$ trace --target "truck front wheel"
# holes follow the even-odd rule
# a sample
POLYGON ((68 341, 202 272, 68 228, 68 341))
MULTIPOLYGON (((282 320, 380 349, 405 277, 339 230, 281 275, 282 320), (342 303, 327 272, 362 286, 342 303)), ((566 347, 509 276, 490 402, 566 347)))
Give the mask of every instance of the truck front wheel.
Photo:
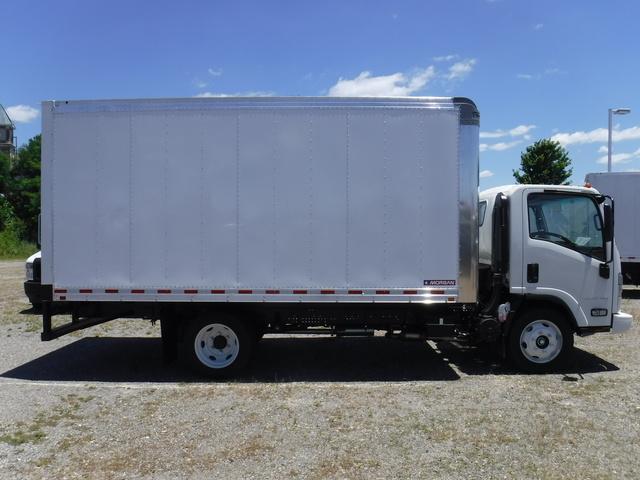
POLYGON ((519 370, 534 373, 541 373, 556 369, 565 364, 573 349, 573 335, 563 315, 556 310, 543 308, 533 308, 516 318, 509 333, 507 349, 511 360, 519 370))
POLYGON ((199 373, 215 378, 222 378, 232 376, 241 370, 249 361, 255 342, 255 337, 244 321, 225 314, 218 314, 214 316, 202 316, 191 322, 187 329, 182 346, 183 357, 187 364, 199 373))

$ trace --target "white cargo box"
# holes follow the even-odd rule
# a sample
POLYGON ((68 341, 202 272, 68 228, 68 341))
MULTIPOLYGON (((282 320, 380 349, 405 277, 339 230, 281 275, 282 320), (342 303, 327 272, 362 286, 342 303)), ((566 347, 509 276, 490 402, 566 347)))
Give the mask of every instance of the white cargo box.
POLYGON ((477 258, 478 116, 472 101, 452 98, 215 98, 160 100, 52 101, 43 103, 42 280, 54 287, 54 300, 120 301, 411 302, 476 302, 477 258))
POLYGON ((611 196, 615 203, 615 241, 619 251, 622 262, 640 262, 640 172, 606 172, 601 173, 590 173, 586 175, 585 181, 591 183, 593 187, 603 194, 611 196))

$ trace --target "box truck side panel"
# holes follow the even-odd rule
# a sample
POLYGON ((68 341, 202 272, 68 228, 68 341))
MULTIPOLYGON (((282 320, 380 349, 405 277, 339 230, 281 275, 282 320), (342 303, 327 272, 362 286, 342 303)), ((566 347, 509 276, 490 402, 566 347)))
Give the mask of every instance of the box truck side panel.
MULTIPOLYGON (((307 124, 310 134, 307 152, 307 182, 306 203, 314 208, 308 218, 310 228, 306 241, 310 243, 311 255, 308 266, 314 285, 339 287, 347 282, 347 201, 348 197, 347 176, 347 149, 349 133, 348 116, 337 110, 323 110, 321 115, 307 116, 307 124)), ((278 219, 277 225, 286 225, 286 207, 290 201, 286 196, 278 201, 277 211, 278 219)), ((287 258, 287 251, 282 248, 278 251, 277 265, 287 258)), ((291 182, 281 179, 280 184, 284 190, 291 182)), ((288 268, 291 273, 296 268, 289 261, 288 268)), ((293 158, 290 163, 296 163, 293 158)))
POLYGON ((317 301, 311 294, 336 292, 331 301, 475 301, 477 281, 477 125, 461 124, 459 107, 451 100, 329 99, 184 99, 45 103, 43 179, 43 275, 59 293, 53 299, 83 300, 304 301, 317 301), (349 290, 363 290, 359 299, 349 294, 349 290))
MULTIPOLYGON (((91 227, 93 238, 90 242, 94 248, 91 263, 76 266, 76 268, 85 268, 94 274, 94 284, 99 282, 111 285, 124 285, 130 282, 131 253, 129 246, 131 187, 129 180, 130 164, 129 138, 130 134, 128 115, 114 113, 96 118, 95 139, 97 147, 92 158, 87 158, 93 169, 94 174, 85 179, 94 190, 93 206, 95 210, 91 227)), ((91 199, 86 199, 90 206, 91 199)))
POLYGON ((215 286, 235 284, 237 277, 237 232, 236 225, 238 217, 237 176, 237 114, 232 111, 219 111, 214 115, 202 112, 202 124, 198 130, 199 134, 201 175, 194 188, 199 191, 200 200, 192 208, 197 214, 202 232, 199 249, 201 261, 198 279, 194 279, 193 286, 215 286))
MULTIPOLYGON (((55 283, 72 286, 94 285, 97 279, 95 265, 95 243, 98 235, 96 231, 99 207, 97 203, 96 186, 97 174, 102 163, 97 140, 99 129, 97 116, 79 114, 73 122, 56 122, 55 130, 53 190, 54 188, 53 257, 55 283)), ((110 277, 111 272, 102 272, 110 277)))

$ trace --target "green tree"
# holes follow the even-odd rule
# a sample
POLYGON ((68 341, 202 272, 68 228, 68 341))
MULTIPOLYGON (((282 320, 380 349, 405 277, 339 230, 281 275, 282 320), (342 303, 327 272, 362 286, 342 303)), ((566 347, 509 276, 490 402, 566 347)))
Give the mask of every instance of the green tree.
POLYGON ((11 164, 10 160, 8 156, 0 152, 0 195, 6 195, 7 193, 10 181, 10 174, 11 164))
POLYGON ((37 221, 40 210, 40 175, 41 153, 41 136, 38 135, 29 140, 28 144, 20 148, 11 168, 10 174, 11 178, 8 187, 7 197, 17 218, 24 224, 26 240, 33 241, 37 240, 37 221))
POLYGON ((561 146, 559 142, 548 139, 542 139, 527 147, 525 152, 521 153, 521 165, 519 170, 514 170, 513 175, 518 184, 534 184, 567 185, 572 174, 571 160, 566 149, 561 146))

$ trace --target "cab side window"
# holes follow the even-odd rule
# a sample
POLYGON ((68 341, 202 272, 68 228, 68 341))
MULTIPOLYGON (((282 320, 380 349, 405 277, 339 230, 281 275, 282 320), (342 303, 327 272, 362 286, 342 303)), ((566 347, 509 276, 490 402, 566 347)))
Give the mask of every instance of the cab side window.
POLYGON ((529 236, 534 239, 551 242, 601 260, 604 259, 604 246, 602 230, 603 224, 599 209, 593 199, 586 195, 546 193, 529 194, 528 201, 529 223, 529 236))

